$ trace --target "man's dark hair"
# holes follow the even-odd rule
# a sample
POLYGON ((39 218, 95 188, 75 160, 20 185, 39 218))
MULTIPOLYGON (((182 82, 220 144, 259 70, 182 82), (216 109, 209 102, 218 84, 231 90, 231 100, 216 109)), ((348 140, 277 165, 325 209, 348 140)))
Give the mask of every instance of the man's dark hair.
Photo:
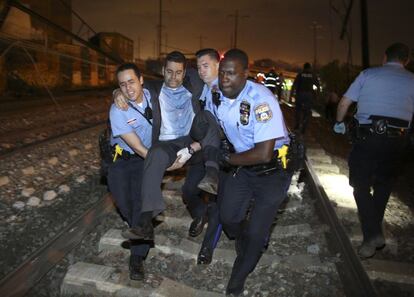
POLYGON ((303 68, 303 70, 310 70, 311 68, 311 64, 309 62, 305 62, 307 63, 304 63, 303 68))
POLYGON ((132 63, 126 63, 119 65, 116 71, 116 75, 117 75, 121 72, 127 70, 133 70, 138 78, 142 77, 141 76, 141 72, 136 64, 132 63))
POLYGON ((386 60, 390 62, 393 61, 397 61, 404 62, 408 61, 409 57, 409 47, 406 45, 402 43, 394 43, 387 48, 385 52, 386 58, 386 60))
POLYGON ((167 63, 168 62, 172 62, 179 63, 183 64, 185 70, 186 66, 186 60, 185 55, 178 51, 174 51, 167 54, 167 55, 165 59, 164 67, 166 67, 167 63))
POLYGON ((238 60, 242 65, 244 69, 248 69, 248 57, 246 53, 239 49, 235 48, 227 51, 224 55, 224 59, 231 59, 238 60))
POLYGON ((195 53, 196 58, 200 58, 203 56, 207 55, 211 58, 217 61, 218 63, 220 60, 220 56, 217 50, 216 50, 212 48, 203 48, 205 49, 201 49, 195 53))

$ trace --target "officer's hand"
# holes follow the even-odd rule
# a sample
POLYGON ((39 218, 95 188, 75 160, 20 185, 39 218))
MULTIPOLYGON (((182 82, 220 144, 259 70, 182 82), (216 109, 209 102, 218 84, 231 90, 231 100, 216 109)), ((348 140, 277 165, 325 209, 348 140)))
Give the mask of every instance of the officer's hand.
POLYGON ((338 134, 345 134, 346 130, 346 126, 345 126, 344 122, 339 122, 335 123, 335 124, 333 128, 334 132, 338 134))
POLYGON ((113 100, 115 104, 115 106, 119 109, 123 110, 127 110, 128 108, 128 103, 127 97, 126 99, 119 88, 113 91, 113 100))
POLYGON ((177 169, 182 168, 185 163, 180 162, 181 155, 179 156, 178 156, 172 165, 165 170, 169 171, 173 171, 177 169))
POLYGON ((192 157, 192 153, 191 155, 187 147, 186 147, 184 148, 183 148, 177 152, 177 157, 180 157, 179 162, 184 164, 185 163, 192 157))

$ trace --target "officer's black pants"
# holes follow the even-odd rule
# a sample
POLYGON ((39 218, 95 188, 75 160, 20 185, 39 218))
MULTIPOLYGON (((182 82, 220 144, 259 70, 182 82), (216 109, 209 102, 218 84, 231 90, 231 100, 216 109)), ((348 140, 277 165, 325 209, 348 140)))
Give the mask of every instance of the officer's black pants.
POLYGON ((290 180, 291 174, 283 170, 278 171, 271 175, 267 176, 258 176, 254 173, 245 169, 240 169, 236 176, 228 175, 220 186, 219 191, 219 196, 220 218, 224 230, 230 238, 236 238, 236 249, 238 253, 233 267, 231 280, 244 281, 250 272, 254 269, 260 258, 264 247, 267 241, 271 227, 275 217, 278 207, 285 198, 290 180), (248 220, 246 222, 246 215, 250 205, 251 206, 248 220))
POLYGON ((300 129, 302 133, 304 133, 306 129, 311 113, 312 102, 314 96, 312 92, 299 92, 296 99, 295 106, 295 129, 300 129))
MULTIPOLYGON (((118 159, 117 161, 109 166, 108 177, 108 182, 109 188, 115 200, 117 206, 121 214, 128 223, 130 227, 134 227, 138 225, 139 218, 141 211, 141 203, 140 194, 144 160, 140 158, 135 158, 128 160, 118 159)), ((146 256, 150 247, 148 244, 131 244, 131 255, 146 256)))
POLYGON ((204 176, 205 172, 205 165, 201 162, 187 167, 187 176, 184 184, 182 188, 183 199, 192 218, 201 217, 207 215, 208 217, 208 223, 206 232, 203 241, 202 246, 207 247, 213 250, 220 236, 221 232, 219 220, 219 213, 217 204, 215 199, 207 199, 210 201, 205 202, 202 195, 211 195, 200 190, 197 186, 198 184, 204 176))
MULTIPOLYGON (((188 146, 194 141, 189 135, 172 140, 166 141, 159 141, 152 146, 148 153, 144 163, 144 170, 142 184, 142 212, 152 211, 154 216, 161 212, 166 208, 162 197, 161 188, 162 179, 167 168, 172 165, 177 157, 176 154, 179 150, 188 146)), ((201 142, 202 152, 197 152, 188 162, 190 166, 203 160, 205 165, 218 168, 217 159, 210 160, 210 154, 204 155, 205 149, 211 147, 218 148, 220 143, 219 132, 217 124, 209 112, 199 112, 194 119, 192 125, 197 127, 205 124, 206 130, 202 138, 195 141, 201 142), (208 122, 207 126, 204 122, 208 122)), ((187 178, 192 178, 187 174, 187 178)))
POLYGON ((402 137, 367 136, 365 140, 358 140, 353 146, 348 160, 349 168, 349 180, 350 184, 354 189, 354 196, 358 209, 364 240, 368 241, 372 238, 382 233, 382 223, 386 206, 391 192, 393 182, 397 176, 398 171, 401 170, 401 164, 403 153, 407 143, 406 139, 402 137))

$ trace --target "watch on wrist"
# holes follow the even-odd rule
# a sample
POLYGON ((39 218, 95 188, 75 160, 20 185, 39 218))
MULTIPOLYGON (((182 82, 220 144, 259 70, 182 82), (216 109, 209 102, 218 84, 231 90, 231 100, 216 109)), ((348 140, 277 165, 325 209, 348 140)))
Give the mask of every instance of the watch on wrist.
POLYGON ((187 148, 188 149, 188 153, 191 155, 193 155, 195 152, 193 148, 192 148, 190 144, 187 148))

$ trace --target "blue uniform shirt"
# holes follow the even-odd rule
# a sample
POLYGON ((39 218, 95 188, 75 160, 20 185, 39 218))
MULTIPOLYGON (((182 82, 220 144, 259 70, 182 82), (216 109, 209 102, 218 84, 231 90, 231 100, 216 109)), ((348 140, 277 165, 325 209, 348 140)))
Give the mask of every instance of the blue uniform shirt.
POLYGON ((411 121, 414 110, 414 75, 405 69, 401 64, 388 62, 381 67, 377 67, 364 70, 351 85, 344 96, 357 103, 357 112, 355 116, 360 124, 368 124, 372 122, 368 119, 370 115, 386 116, 404 120, 411 121))
POLYGON ((275 150, 279 148, 284 144, 289 144, 289 139, 288 134, 279 105, 272 93, 265 86, 249 81, 247 81, 245 86, 236 99, 232 100, 225 97, 221 96, 220 100, 221 102, 218 108, 214 107, 215 114, 228 139, 233 145, 237 153, 239 153, 252 149, 256 143, 276 139, 275 146, 275 150))
POLYGON ((169 140, 176 139, 180 137, 188 135, 191 128, 192 122, 195 114, 194 113, 192 105, 192 94, 183 86, 181 86, 176 89, 169 88, 163 85, 159 98, 161 113, 161 124, 159 140, 169 140))
POLYGON ((212 90, 214 90, 218 92, 220 92, 218 86, 218 78, 217 78, 211 83, 211 87, 210 87, 206 84, 204 84, 204 87, 201 95, 200 98, 201 101, 204 101, 205 105, 205 110, 209 111, 214 114, 213 104, 212 99, 212 90))
MULTIPOLYGON (((113 103, 110 109, 110 120, 112 132, 111 137, 111 145, 119 144, 120 147, 124 149, 131 153, 135 153, 125 142, 120 136, 131 132, 135 132, 145 147, 150 148, 151 144, 152 131, 152 127, 144 117, 137 111, 130 107, 126 111, 119 109, 113 103)), ((144 97, 143 102, 141 107, 137 103, 130 101, 133 106, 143 113, 148 105, 151 107, 150 98, 150 94, 148 90, 144 89, 144 97)))

